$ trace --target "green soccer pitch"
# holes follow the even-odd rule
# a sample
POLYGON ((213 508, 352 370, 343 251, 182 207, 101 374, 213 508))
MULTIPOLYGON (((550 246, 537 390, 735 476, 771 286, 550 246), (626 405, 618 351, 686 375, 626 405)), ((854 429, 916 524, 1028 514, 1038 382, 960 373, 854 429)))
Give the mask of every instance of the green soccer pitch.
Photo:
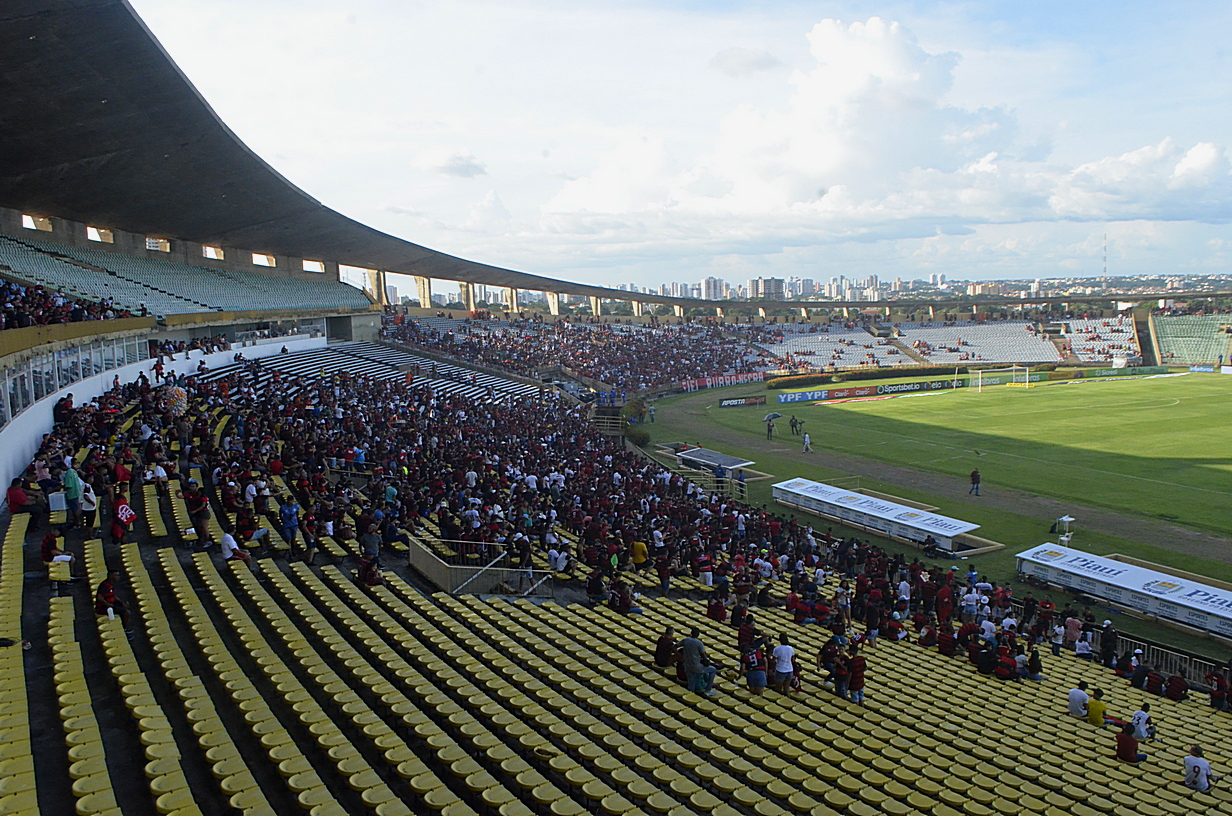
MULTIPOLYGON (((709 395, 692 395, 690 402, 714 403, 703 413, 722 439, 741 436, 764 441, 765 427, 761 420, 769 410, 783 413, 776 435, 782 445, 797 443, 786 425, 791 414, 804 421, 814 448, 965 478, 973 468, 980 468, 984 483, 1201 528, 1225 534, 1232 528, 1232 377, 1192 374, 1178 377, 1133 378, 1020 387, 1001 386, 930 393, 926 395, 817 405, 813 403, 776 404, 776 392, 767 392, 767 406, 740 408, 717 408, 718 398, 740 390, 729 388, 709 395)), ((707 436, 707 430, 694 424, 693 436, 707 436)), ((776 473, 784 478, 805 474, 776 473)))
MULTIPOLYGON (((975 557, 976 567, 994 581, 1015 584, 1015 553, 1057 538, 1048 532, 1053 509, 1078 515, 1073 546, 1098 554, 1120 553, 1232 583, 1232 548, 1225 546, 1232 522, 1232 376, 1191 374, 1175 377, 1125 378, 1022 387, 999 386, 889 399, 824 404, 776 402, 777 393, 755 384, 675 396, 658 402, 656 424, 646 426, 654 442, 687 442, 746 457, 774 479, 749 482, 751 503, 772 505, 770 484, 797 476, 825 481, 862 473, 859 486, 937 505, 938 512, 982 525, 977 534, 1006 544, 1005 550, 975 557), (804 421, 815 453, 803 454, 800 437, 789 434, 788 419, 793 415, 804 421), (720 407, 722 398, 766 395, 766 406, 720 407), (981 470, 984 496, 967 495, 967 478, 973 468, 981 470), (774 440, 766 441, 763 417, 770 411, 782 413, 774 440), (1091 517, 1090 507, 1115 516, 1115 528, 1091 517)), ((1226 650, 1197 635, 1108 612, 1120 628, 1224 660, 1226 650)), ((878 540, 891 550, 918 556, 915 548, 878 540)), ((836 524, 814 520, 823 529, 836 524)), ((1031 587, 1016 586, 1019 595, 1031 587)))

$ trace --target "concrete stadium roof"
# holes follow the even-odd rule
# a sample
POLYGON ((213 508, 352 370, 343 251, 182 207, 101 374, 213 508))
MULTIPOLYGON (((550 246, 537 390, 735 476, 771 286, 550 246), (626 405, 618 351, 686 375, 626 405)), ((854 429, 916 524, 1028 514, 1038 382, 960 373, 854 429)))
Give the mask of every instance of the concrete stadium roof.
MULTIPOLYGON (((567 282, 477 263, 426 248, 373 229, 329 208, 276 172, 225 125, 125 0, 29 0, 0 8, 0 52, 4 53, 0 85, 0 206, 128 231, 278 255, 336 261, 343 264, 435 278, 587 296, 628 297, 626 293, 597 286, 567 282)), ((642 300, 688 304, 688 300, 647 296, 642 300)))
MULTIPOLYGON (((0 206, 132 232, 277 255, 333 261, 348 265, 439 279, 685 307, 788 306, 872 308, 942 306, 970 301, 778 302, 711 301, 633 293, 543 277, 465 260, 383 233, 332 210, 276 172, 229 129, 182 72, 125 0, 29 0, 0 7, 0 199, 0 206)), ((983 304, 1147 300, 1159 297, 1196 297, 1202 293, 1169 293, 987 301, 983 304)))

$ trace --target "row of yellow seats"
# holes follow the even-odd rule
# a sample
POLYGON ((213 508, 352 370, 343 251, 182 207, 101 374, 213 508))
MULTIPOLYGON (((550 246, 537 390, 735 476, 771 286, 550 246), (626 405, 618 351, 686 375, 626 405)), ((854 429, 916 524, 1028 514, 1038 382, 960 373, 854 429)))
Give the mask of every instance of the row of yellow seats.
MULTIPOLYGON (((74 630, 75 615, 71 596, 51 598, 48 635, 53 657, 53 665, 61 718, 71 761, 69 772, 73 780, 72 791, 77 800, 76 810, 79 816, 121 816, 107 768, 103 743, 87 686, 80 646, 76 640, 74 630)), ((33 773, 32 762, 29 771, 33 773)))
MULTIPOLYGON (((342 816, 345 812, 313 769, 311 764, 279 721, 266 701, 226 647, 211 617, 190 584, 173 550, 165 549, 159 552, 161 564, 199 646, 249 726, 253 738, 276 765, 285 785, 301 807, 315 816, 342 816)), ((194 561, 211 593, 218 599, 229 618, 240 623, 235 628, 250 654, 270 652, 262 635, 257 632, 222 581, 206 554, 196 554, 194 561)), ((241 809, 258 805, 257 797, 266 798, 256 785, 232 794, 231 806, 241 809)), ((226 744, 220 734, 211 741, 211 750, 226 744)), ((260 664, 264 670, 281 665, 277 660, 260 664)))
MULTIPOLYGON (((19 816, 38 816, 38 807, 35 792, 34 771, 25 676, 24 652, 20 646, 0 649, 0 683, 4 684, 0 696, 0 814, 19 816)), ((0 634, 18 643, 22 642, 21 622, 24 581, 24 545, 30 517, 26 514, 11 516, 0 553, 0 634)))
MULTIPOLYGON (((172 631, 164 609, 142 560, 138 545, 131 542, 124 546, 122 553, 128 579, 141 611, 147 637, 159 662, 163 675, 175 688, 204 755, 219 786, 219 791, 225 798, 234 799, 241 793, 257 787, 253 777, 227 732, 201 679, 194 675, 172 631)), ((274 811, 264 796, 258 791, 243 798, 241 811, 245 816, 272 816, 274 811)), ((172 767, 170 758, 150 762, 146 767, 146 776, 153 779, 161 772, 172 767)), ((174 796, 160 802, 165 807, 175 805, 174 796)), ((173 556, 173 549, 167 548, 160 552, 173 556)))
MULTIPOLYGON (((180 816, 201 816, 180 764, 180 755, 169 720, 154 696, 147 677, 141 670, 120 619, 97 616, 97 627, 111 671, 118 681, 125 704, 137 724, 147 760, 146 773, 158 813, 180 816)), ((96 539, 85 543, 86 568, 92 585, 100 584, 107 574, 101 541, 96 539)), ((74 785, 74 793, 84 781, 79 779, 74 785)))
POLYGON ((145 483, 143 487, 144 507, 145 515, 151 535, 155 537, 161 537, 169 535, 161 512, 160 502, 156 483, 145 483))
MULTIPOLYGON (((364 805, 380 816, 407 816, 410 811, 371 767, 332 717, 316 700, 268 644, 266 638, 207 559, 198 557, 197 565, 203 576, 212 571, 211 590, 224 608, 236 611, 229 614, 229 619, 262 669, 329 758, 349 788, 357 793, 364 805)), ((246 567, 238 562, 230 562, 231 574, 244 594, 254 601, 268 623, 296 657, 314 652, 306 635, 285 616, 246 567)), ((342 712, 383 751, 406 748, 384 723, 375 724, 363 716, 367 706, 351 693, 343 705, 352 704, 353 708, 342 712), (353 717, 349 712, 359 706, 353 717)), ((328 694, 344 694, 348 688, 323 660, 310 667, 313 682, 328 694)), ((407 748, 400 752, 399 762, 411 758, 407 748)), ((311 801, 311 794, 300 795, 301 804, 311 801)), ((287 740, 291 739, 284 729, 282 733, 287 740)), ((319 776, 313 771, 314 780, 319 781, 319 776)))

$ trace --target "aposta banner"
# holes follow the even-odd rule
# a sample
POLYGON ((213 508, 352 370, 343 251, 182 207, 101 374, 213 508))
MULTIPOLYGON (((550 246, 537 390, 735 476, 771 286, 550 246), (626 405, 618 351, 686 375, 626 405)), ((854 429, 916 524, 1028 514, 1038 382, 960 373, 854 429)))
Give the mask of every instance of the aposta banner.
POLYGON ((719 375, 683 381, 679 383, 684 391, 691 392, 704 389, 717 388, 735 385, 764 382, 765 372, 750 372, 745 374, 727 375, 719 375))
POLYGON ((1047 544, 1017 554, 1018 571, 1102 598, 1143 613, 1155 615, 1225 635, 1232 635, 1232 592, 1183 577, 1179 577, 1054 544, 1047 544))
POLYGON ((719 404, 722 407, 733 407, 766 405, 766 396, 748 396, 750 397, 730 398, 721 400, 719 404))

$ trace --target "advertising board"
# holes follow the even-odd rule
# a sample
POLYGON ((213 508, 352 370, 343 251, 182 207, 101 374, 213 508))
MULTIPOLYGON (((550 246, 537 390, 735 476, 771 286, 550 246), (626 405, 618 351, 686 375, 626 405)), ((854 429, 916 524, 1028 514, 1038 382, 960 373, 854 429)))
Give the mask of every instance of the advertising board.
POLYGON ((724 387, 734 385, 763 382, 766 373, 759 371, 733 375, 717 375, 681 381, 680 386, 684 391, 691 392, 704 389, 724 387))
POLYGON ((945 549, 953 549, 953 536, 979 529, 979 525, 955 519, 897 503, 798 477, 772 486, 773 497, 825 515, 853 522, 881 532, 922 543, 929 534, 945 549))
POLYGON ((1054 544, 1046 544, 1017 554, 1018 571, 1105 599, 1145 614, 1150 614, 1225 635, 1232 635, 1232 592, 1193 580, 1179 577, 1054 544))

